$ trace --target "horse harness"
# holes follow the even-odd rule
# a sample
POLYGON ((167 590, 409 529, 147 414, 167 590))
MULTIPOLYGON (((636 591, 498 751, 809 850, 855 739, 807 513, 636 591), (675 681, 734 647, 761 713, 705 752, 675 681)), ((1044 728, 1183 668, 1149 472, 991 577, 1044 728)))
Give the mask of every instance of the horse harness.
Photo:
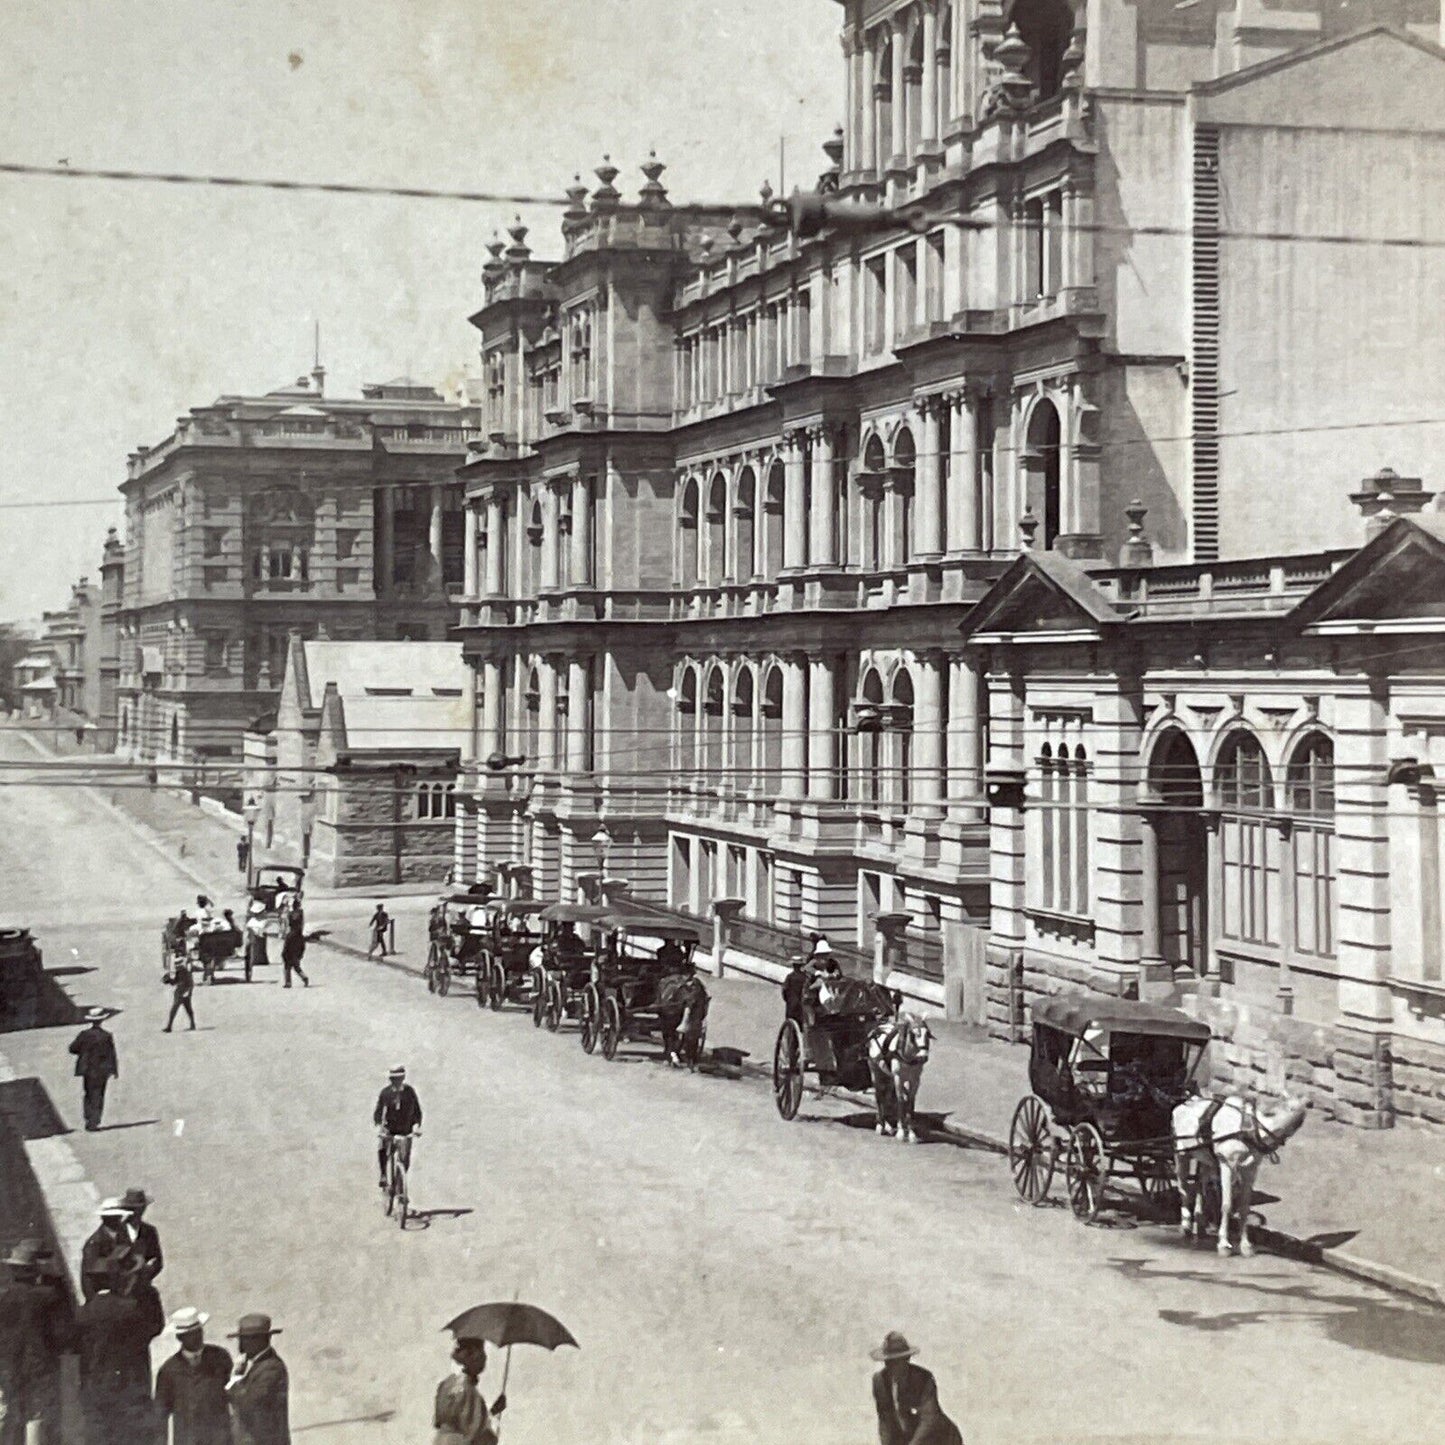
POLYGON ((1197 1132, 1197 1147, 1207 1149, 1239 1139, 1256 1152, 1269 1158, 1272 1163, 1278 1164, 1278 1152, 1284 1141, 1267 1128, 1260 1120, 1255 1101, 1232 1097, 1210 1099, 1199 1121, 1197 1132), (1215 1137, 1213 1131, 1213 1122, 1226 1103, 1234 1103, 1241 1113, 1242 1127, 1231 1133, 1215 1137))

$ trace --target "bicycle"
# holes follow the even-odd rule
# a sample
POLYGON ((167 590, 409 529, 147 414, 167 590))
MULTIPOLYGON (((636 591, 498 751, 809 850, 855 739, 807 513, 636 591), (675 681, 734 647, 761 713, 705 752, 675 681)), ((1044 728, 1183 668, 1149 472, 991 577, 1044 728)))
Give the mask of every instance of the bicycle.
POLYGON ((387 1140, 388 1152, 386 1175, 385 1210, 388 1217, 396 1213, 400 1228, 405 1229, 409 1215, 408 1176, 412 1139, 420 1137, 419 1132, 403 1135, 386 1133, 382 1136, 387 1140))

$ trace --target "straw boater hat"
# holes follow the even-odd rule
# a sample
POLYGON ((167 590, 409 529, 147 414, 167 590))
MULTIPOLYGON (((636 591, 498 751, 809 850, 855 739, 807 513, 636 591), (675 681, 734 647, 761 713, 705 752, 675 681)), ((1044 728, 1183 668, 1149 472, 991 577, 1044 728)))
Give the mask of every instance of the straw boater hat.
POLYGON ((209 1319, 209 1315, 193 1307, 185 1307, 172 1314, 167 1326, 177 1335, 196 1331, 204 1327, 209 1319))
POLYGON ((129 1214, 130 1208, 119 1198, 106 1198, 97 1209, 97 1214, 102 1217, 115 1216, 123 1216, 129 1214))
POLYGON ((104 1021, 107 1016, 106 1010, 98 1007, 94 1007, 86 1011, 84 1018, 86 1023, 99 1023, 104 1021))
POLYGON ((281 1333, 281 1329, 273 1328, 270 1316, 262 1313, 250 1313, 240 1317, 237 1330, 226 1337, 231 1338, 240 1338, 262 1336, 269 1337, 281 1333))
POLYGON ((389 1078, 397 1078, 404 1077, 406 1073, 405 1067, 401 1065, 396 1065, 389 1071, 389 1078))
POLYGON ((39 1269, 44 1261, 53 1257, 51 1252, 40 1239, 32 1237, 23 1239, 11 1247, 3 1262, 7 1265, 25 1269, 39 1269))
POLYGON ((882 1345, 870 1352, 870 1358, 879 1362, 886 1362, 890 1360, 911 1358, 919 1352, 910 1346, 905 1336, 900 1332, 890 1332, 885 1335, 882 1345))

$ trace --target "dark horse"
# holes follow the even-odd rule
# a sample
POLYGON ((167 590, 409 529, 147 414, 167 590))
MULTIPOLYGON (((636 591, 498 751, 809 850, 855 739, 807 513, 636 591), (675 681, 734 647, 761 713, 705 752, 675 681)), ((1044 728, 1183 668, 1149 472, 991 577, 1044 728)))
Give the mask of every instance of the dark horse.
POLYGON ((706 989, 695 974, 665 976, 658 984, 655 1009, 668 1062, 676 1066, 696 1067, 701 1058, 709 1000, 706 989))

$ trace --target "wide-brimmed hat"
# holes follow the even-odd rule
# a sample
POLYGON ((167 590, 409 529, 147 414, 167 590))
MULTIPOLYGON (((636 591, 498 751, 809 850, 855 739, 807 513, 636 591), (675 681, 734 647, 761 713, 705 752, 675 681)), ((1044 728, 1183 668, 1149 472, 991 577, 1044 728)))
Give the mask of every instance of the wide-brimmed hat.
POLYGON ((263 1313, 250 1313, 240 1317, 237 1330, 226 1337, 237 1338, 261 1336, 269 1337, 283 1332, 278 1328, 273 1328, 270 1316, 263 1313))
POLYGON ((42 1262, 53 1257, 53 1253, 40 1238, 31 1237, 23 1239, 13 1244, 2 1262, 7 1265, 23 1268, 38 1268, 42 1262))
POLYGON ((393 1078, 404 1077, 406 1073, 405 1067, 401 1065, 396 1065, 389 1072, 389 1077, 393 1078))
POLYGON ((153 1201, 142 1188, 132 1187, 127 1189, 119 1202, 128 1210, 143 1209, 149 1206, 153 1201))
POLYGON ((92 1023, 96 1023, 103 1022, 108 1015, 105 1009, 98 1007, 93 1007, 86 1011, 84 1018, 85 1022, 92 1023))
POLYGON ((168 1327, 177 1335, 201 1329, 209 1320, 209 1315, 193 1307, 184 1307, 173 1313, 168 1322, 168 1327))
POLYGON ((870 1358, 879 1362, 885 1362, 891 1360, 911 1358, 919 1352, 910 1346, 905 1336, 900 1332, 890 1332, 885 1335, 882 1345, 870 1352, 870 1358))
POLYGON ((119 1198, 113 1197, 103 1200, 97 1210, 97 1214, 102 1217, 111 1216, 121 1216, 129 1213, 131 1209, 119 1198))

